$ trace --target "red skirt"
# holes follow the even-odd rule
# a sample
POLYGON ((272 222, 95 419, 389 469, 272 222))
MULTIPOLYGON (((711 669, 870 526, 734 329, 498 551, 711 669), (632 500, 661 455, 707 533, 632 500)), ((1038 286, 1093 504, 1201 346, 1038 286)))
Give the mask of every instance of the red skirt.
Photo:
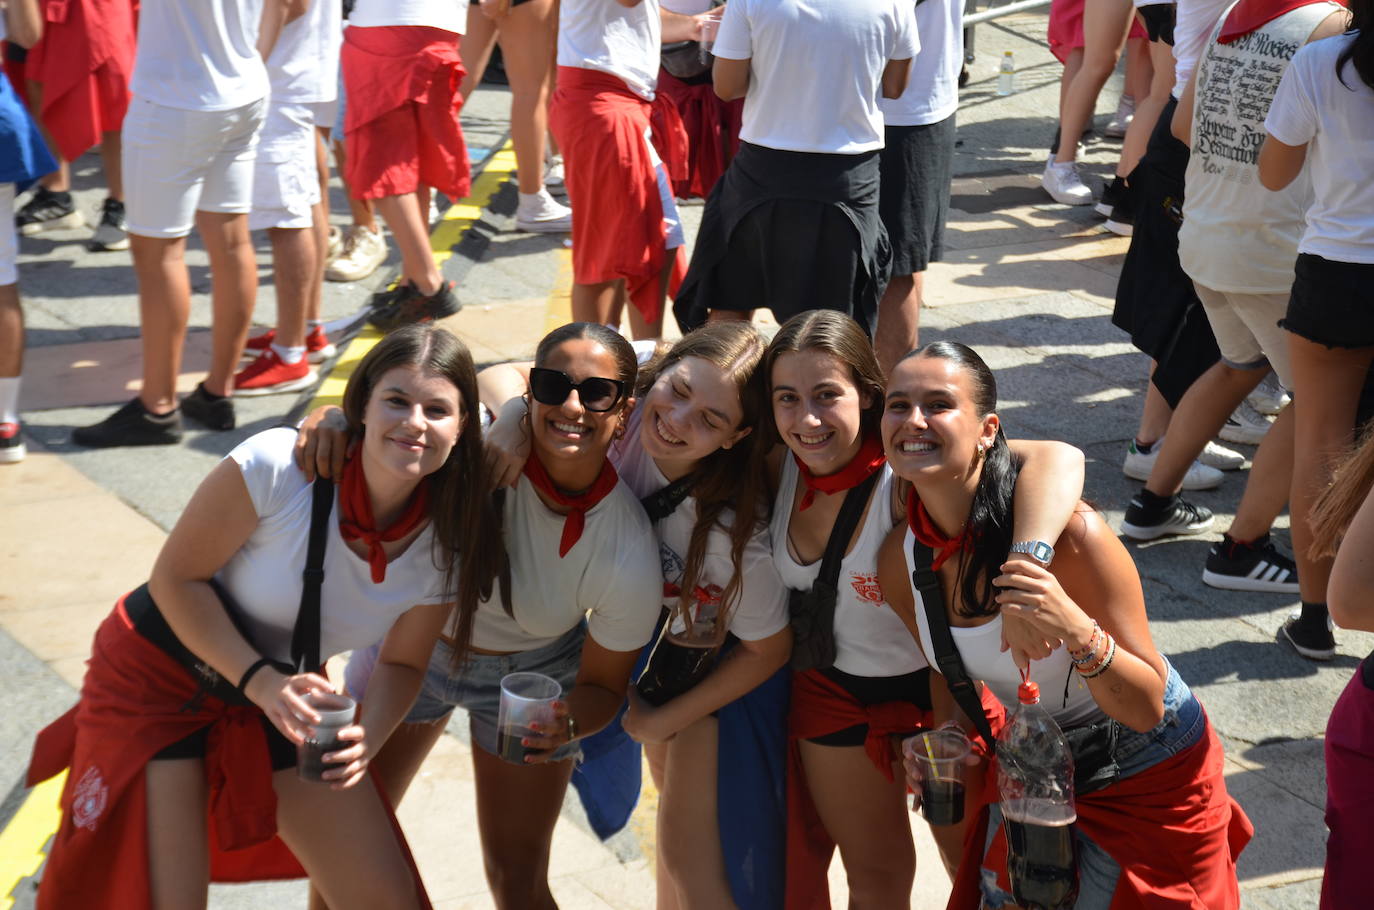
POLYGON ((1369 666, 1361 665, 1334 706, 1326 731, 1325 750, 1327 785, 1326 823, 1330 831, 1321 896, 1321 910, 1342 910, 1363 905, 1368 898, 1369 887, 1365 865, 1374 854, 1374 760, 1374 690, 1363 681, 1369 666))
MULTIPOLYGON (((1083 23, 1084 7, 1089 0, 1054 0, 1051 6, 1047 31, 1047 40, 1049 48, 1053 54, 1061 63, 1065 62, 1071 51, 1083 48, 1085 44, 1083 23)), ((1148 38, 1148 34, 1138 18, 1132 12, 1132 23, 1128 40, 1143 39, 1148 38)))
POLYGON ((711 83, 689 84, 660 69, 657 90, 673 102, 681 116, 687 137, 686 174, 673 181, 674 194, 680 198, 706 198, 738 149, 744 99, 726 102, 717 96, 711 83))
POLYGON ((42 39, 30 50, 24 76, 42 85, 42 109, 34 113, 48 131, 61 158, 71 161, 102 141, 102 133, 120 130, 131 97, 128 89, 135 57, 135 20, 131 0, 46 0, 43 5, 45 23, 42 39))
POLYGON ((415 193, 420 186, 431 186, 455 201, 466 197, 471 189, 470 167, 459 116, 462 104, 458 90, 465 73, 459 54, 459 35, 444 30, 415 26, 346 28, 341 61, 347 95, 345 130, 347 176, 352 196, 365 200, 415 193))

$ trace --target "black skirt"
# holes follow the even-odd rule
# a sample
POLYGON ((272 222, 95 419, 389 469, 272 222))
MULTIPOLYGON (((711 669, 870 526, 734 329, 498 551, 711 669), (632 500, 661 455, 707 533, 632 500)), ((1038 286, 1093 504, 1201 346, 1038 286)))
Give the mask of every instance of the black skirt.
POLYGON ((1184 178, 1190 154, 1189 147, 1173 137, 1170 126, 1177 102, 1171 99, 1163 110, 1151 136, 1146 153, 1129 178, 1137 199, 1133 237, 1120 275, 1112 323, 1130 334, 1132 344, 1158 362, 1152 381, 1171 407, 1176 407, 1186 390, 1221 357, 1212 329, 1189 276, 1183 271, 1178 258, 1178 233, 1182 217, 1184 178))
POLYGON ((955 114, 941 121, 926 125, 885 127, 885 147, 880 154, 881 179, 880 214, 892 248, 892 275, 909 275, 926 270, 931 262, 940 261, 943 255, 943 237, 949 209, 956 135, 955 114))
POLYGON ((688 272, 674 303, 674 314, 683 332, 703 325, 710 310, 770 309, 779 323, 803 311, 826 308, 848 313, 872 335, 876 323, 877 305, 889 277, 891 252, 878 212, 879 178, 878 151, 849 155, 781 151, 741 142, 738 152, 708 198, 688 272))

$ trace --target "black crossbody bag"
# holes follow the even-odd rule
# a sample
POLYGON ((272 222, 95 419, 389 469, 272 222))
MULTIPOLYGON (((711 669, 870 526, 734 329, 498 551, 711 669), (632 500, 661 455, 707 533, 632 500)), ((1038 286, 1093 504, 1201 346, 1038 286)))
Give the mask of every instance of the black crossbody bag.
MULTIPOLYGON (((914 540, 912 550, 912 581, 922 600, 937 667, 945 678, 955 702, 973 723, 980 737, 986 742, 991 753, 995 753, 995 742, 977 690, 967 672, 950 630, 941 585, 932 567, 933 554, 931 548, 914 540)), ((1113 720, 1062 730, 1073 754, 1075 793, 1086 794, 1105 788, 1120 778, 1115 754, 1119 725, 1113 720)))
POLYGON ((834 616, 838 595, 838 576, 845 551, 865 509, 880 472, 875 472, 847 493, 827 542, 818 575, 809 590, 789 589, 790 622, 794 637, 790 666, 797 671, 832 667, 836 656, 834 616))
MULTIPOLYGON (((292 637, 291 650, 292 664, 271 660, 272 667, 285 674, 316 671, 320 668, 321 608, 321 588, 324 577, 323 563, 329 528, 328 521, 333 506, 334 483, 320 476, 315 482, 312 491, 312 515, 301 601, 292 637)), ((154 601, 145 582, 125 598, 125 611, 137 632, 189 671, 199 684, 199 690, 191 703, 197 703, 207 695, 232 705, 247 706, 252 704, 237 686, 192 652, 177 638, 154 601)), ((209 583, 239 633, 249 638, 240 618, 244 612, 219 582, 211 578, 209 583)))

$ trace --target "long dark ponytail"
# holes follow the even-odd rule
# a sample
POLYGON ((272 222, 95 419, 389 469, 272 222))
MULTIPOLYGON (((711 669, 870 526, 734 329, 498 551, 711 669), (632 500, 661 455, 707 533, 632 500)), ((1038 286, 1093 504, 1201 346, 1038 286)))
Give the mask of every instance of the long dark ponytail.
MULTIPOLYGON (((962 617, 993 616, 997 611, 993 581, 999 574, 1013 540, 1013 496, 1020 465, 1011 451, 1000 424, 994 440, 984 454, 983 465, 963 531, 973 543, 968 557, 959 564, 956 586, 960 593, 954 607, 962 617)), ((968 346, 955 342, 941 341, 928 344, 902 358, 937 358, 953 362, 969 377, 974 407, 980 419, 994 413, 997 405, 997 387, 994 375, 983 359, 968 346)))
POLYGON ((1341 51, 1336 63, 1336 73, 1342 84, 1349 87, 1345 80, 1344 69, 1347 63, 1352 63, 1357 74, 1368 87, 1374 90, 1374 0, 1349 0, 1348 5, 1351 12, 1351 21, 1346 33, 1351 39, 1350 43, 1341 51))

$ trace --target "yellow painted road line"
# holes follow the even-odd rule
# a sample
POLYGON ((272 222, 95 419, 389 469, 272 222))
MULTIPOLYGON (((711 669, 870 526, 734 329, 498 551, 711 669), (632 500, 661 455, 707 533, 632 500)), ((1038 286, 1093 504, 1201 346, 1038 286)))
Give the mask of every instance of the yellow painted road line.
POLYGON ((45 858, 44 850, 49 839, 57 830, 61 820, 60 797, 66 777, 64 773, 33 788, 10 821, 0 833, 0 910, 10 910, 15 903, 14 891, 21 881, 35 873, 45 858))

